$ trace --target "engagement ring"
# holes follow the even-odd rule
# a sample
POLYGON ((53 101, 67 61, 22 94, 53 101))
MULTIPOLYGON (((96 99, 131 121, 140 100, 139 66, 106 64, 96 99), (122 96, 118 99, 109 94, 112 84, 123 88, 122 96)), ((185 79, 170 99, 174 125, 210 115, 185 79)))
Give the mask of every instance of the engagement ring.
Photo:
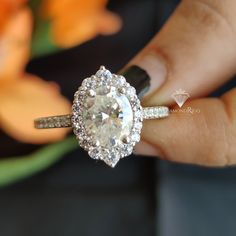
POLYGON ((73 127, 74 134, 78 140, 80 146, 87 151, 90 157, 97 160, 102 160, 109 166, 114 167, 121 158, 131 155, 134 147, 140 140, 140 136, 143 119, 157 119, 169 116, 169 108, 164 106, 146 107, 142 107, 139 99, 134 88, 127 82, 124 76, 113 74, 102 65, 99 70, 92 76, 83 80, 82 84, 75 93, 72 108, 72 114, 39 118, 35 120, 35 127, 39 129, 73 127))

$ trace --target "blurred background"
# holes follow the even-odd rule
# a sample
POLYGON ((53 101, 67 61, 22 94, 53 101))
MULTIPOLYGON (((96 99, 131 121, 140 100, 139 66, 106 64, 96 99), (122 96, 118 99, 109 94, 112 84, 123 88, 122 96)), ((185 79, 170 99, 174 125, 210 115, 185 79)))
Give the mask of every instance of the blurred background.
MULTIPOLYGON (((114 71, 118 71, 145 45, 160 28, 177 5, 178 0, 59 0, 0 0, 0 235, 9 236, 43 236, 95 235, 178 236, 233 235, 236 231, 236 168, 220 169, 210 169, 169 163, 151 158, 133 155, 120 162, 114 170, 89 158, 85 152, 79 148, 70 131, 66 129, 38 131, 34 130, 32 122, 35 117, 67 113, 75 91, 83 79, 96 71, 101 64, 114 71)), ((232 81, 211 95, 217 96, 233 86, 232 81)))

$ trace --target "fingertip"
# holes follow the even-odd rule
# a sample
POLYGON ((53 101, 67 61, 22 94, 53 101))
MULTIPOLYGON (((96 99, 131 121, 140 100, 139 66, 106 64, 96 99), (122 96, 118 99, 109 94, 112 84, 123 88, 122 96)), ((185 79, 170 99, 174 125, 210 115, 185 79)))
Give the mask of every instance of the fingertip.
POLYGON ((150 87, 148 91, 145 95, 146 96, 147 96, 161 87, 164 82, 166 81, 167 75, 167 67, 163 59, 156 54, 152 53, 148 53, 140 56, 138 56, 131 61, 131 64, 133 64, 137 65, 146 71, 150 77, 151 78, 150 83, 150 87))

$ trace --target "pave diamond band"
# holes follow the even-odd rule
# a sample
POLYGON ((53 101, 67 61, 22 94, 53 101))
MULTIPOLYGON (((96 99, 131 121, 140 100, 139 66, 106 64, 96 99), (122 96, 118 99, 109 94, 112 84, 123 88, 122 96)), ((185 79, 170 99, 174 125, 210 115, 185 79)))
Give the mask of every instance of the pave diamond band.
POLYGON ((153 107, 147 107, 143 108, 143 119, 155 119, 164 118, 168 116, 169 116, 169 108, 165 106, 157 106, 153 107))
POLYGON ((75 135, 79 143, 80 147, 87 151, 89 156, 94 159, 103 161, 109 166, 114 167, 120 159, 132 154, 134 146, 139 142, 144 119, 157 119, 169 116, 169 108, 164 106, 148 107, 142 107, 135 88, 128 83, 125 77, 121 75, 113 74, 102 65, 99 70, 93 75, 84 79, 81 85, 75 93, 72 108, 72 114, 39 118, 34 121, 35 128, 40 129, 72 127, 75 135))
POLYGON ((72 125, 71 119, 71 115, 69 113, 68 115, 52 116, 39 118, 35 119, 34 124, 35 128, 40 129, 58 128, 64 128, 71 127, 72 125))
MULTIPOLYGON (((68 114, 68 115, 51 116, 47 117, 37 118, 34 122, 35 128, 40 129, 59 128, 63 128, 72 127, 72 115, 68 114)), ((164 118, 168 116, 169 114, 169 108, 164 106, 156 106, 154 107, 146 107, 142 108, 142 113, 143 119, 155 119, 164 118)))

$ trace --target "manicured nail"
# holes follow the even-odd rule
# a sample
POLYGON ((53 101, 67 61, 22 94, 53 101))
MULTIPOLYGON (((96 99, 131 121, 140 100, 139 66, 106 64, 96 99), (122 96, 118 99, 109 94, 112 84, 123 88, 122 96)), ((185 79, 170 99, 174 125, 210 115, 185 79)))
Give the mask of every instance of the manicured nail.
POLYGON ((134 65, 125 69, 122 73, 126 79, 136 90, 138 97, 141 98, 146 94, 150 87, 150 81, 151 79, 147 72, 138 66, 134 65))
POLYGON ((162 156, 161 152, 159 150, 148 143, 144 141, 139 141, 141 142, 137 143, 135 147, 134 148, 133 154, 134 153, 136 155, 142 155, 147 156, 160 157, 162 156))
POLYGON ((151 78, 150 83, 150 87, 148 91, 145 95, 147 95, 151 93, 160 87, 165 81, 167 77, 167 69, 163 59, 162 59, 155 54, 147 54, 143 56, 139 56, 131 62, 131 64, 134 63, 141 68, 146 71, 146 72, 150 77, 151 78))

